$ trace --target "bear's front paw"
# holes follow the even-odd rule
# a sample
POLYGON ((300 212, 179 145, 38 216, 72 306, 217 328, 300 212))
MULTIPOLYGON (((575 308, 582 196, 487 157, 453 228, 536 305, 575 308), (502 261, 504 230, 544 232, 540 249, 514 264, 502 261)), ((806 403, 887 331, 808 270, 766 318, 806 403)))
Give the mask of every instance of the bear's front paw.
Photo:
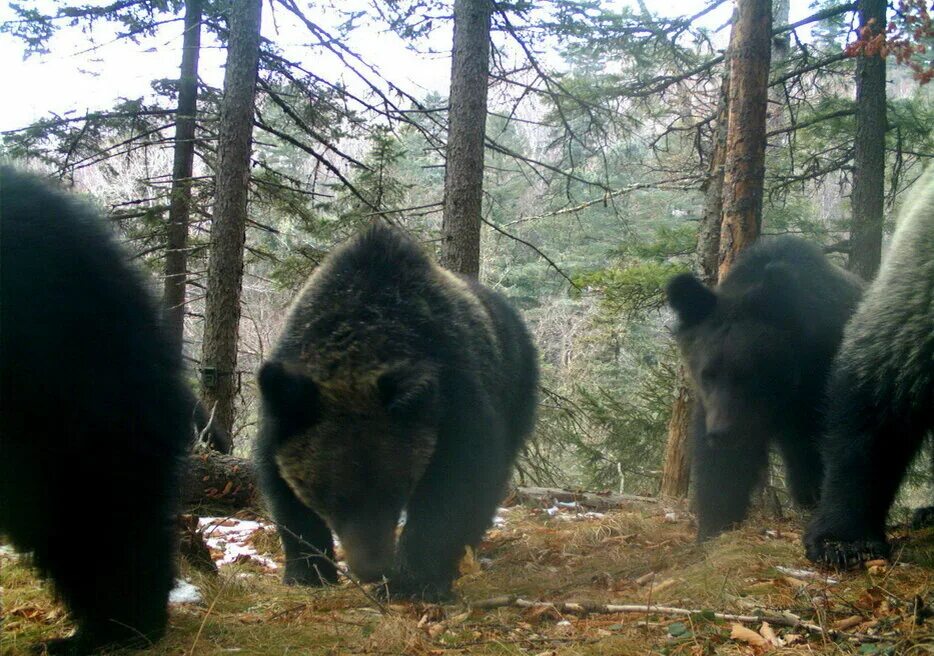
POLYGON ((315 587, 337 583, 338 577, 336 568, 332 563, 321 561, 314 564, 298 563, 287 563, 282 581, 287 585, 299 585, 315 587))
POLYGON ((839 570, 852 569, 869 560, 886 559, 890 556, 890 548, 884 537, 847 528, 836 530, 823 526, 818 518, 807 531, 804 538, 806 557, 816 564, 839 570))
POLYGON ((379 587, 381 595, 389 599, 422 601, 430 603, 442 603, 450 601, 454 598, 450 580, 438 580, 403 578, 393 578, 379 587))
POLYGON ((81 639, 77 635, 72 637, 49 640, 32 646, 32 652, 37 655, 46 656, 85 656, 91 652, 81 639))
POLYGON ((86 630, 79 630, 71 637, 50 640, 39 644, 34 647, 34 652, 46 656, 87 656, 113 650, 129 649, 133 650, 151 647, 163 634, 164 630, 153 630, 148 635, 121 628, 116 630, 105 629, 100 631, 86 630))
POLYGON ((808 545, 806 549, 806 555, 811 561, 824 566, 839 570, 852 569, 867 561, 879 559, 888 559, 890 552, 890 546, 883 540, 859 540, 853 541, 824 540, 808 545))

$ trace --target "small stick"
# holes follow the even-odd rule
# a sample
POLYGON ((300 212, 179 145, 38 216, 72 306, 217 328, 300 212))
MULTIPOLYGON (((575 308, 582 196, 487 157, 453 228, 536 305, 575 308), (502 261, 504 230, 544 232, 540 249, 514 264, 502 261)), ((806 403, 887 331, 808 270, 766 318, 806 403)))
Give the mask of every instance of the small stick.
POLYGON ((198 437, 197 443, 200 444, 205 442, 208 434, 212 427, 214 422, 217 405, 216 400, 212 407, 207 421, 204 427, 200 433, 198 437))
MULTIPOLYGON (((559 612, 576 613, 600 613, 604 614, 621 613, 641 613, 680 617, 689 617, 696 614, 704 615, 704 611, 673 607, 639 604, 604 604, 584 601, 576 602, 548 602, 527 600, 514 595, 507 595, 474 602, 470 606, 475 609, 491 609, 505 607, 530 608, 540 608, 551 607, 559 612)), ((810 633, 833 638, 842 637, 859 642, 882 642, 885 637, 858 633, 849 633, 832 629, 824 629, 818 625, 801 620, 780 615, 741 615, 716 612, 712 614, 716 619, 746 624, 755 624, 766 622, 772 625, 805 630, 810 633)))
POLYGON ((332 559, 322 551, 308 542, 285 526, 274 522, 269 522, 274 524, 279 531, 283 531, 288 533, 303 544, 312 550, 312 554, 325 560, 334 566, 337 571, 342 574, 384 615, 388 615, 392 614, 385 604, 381 602, 379 598, 369 592, 365 587, 348 569, 341 566, 336 560, 332 559))

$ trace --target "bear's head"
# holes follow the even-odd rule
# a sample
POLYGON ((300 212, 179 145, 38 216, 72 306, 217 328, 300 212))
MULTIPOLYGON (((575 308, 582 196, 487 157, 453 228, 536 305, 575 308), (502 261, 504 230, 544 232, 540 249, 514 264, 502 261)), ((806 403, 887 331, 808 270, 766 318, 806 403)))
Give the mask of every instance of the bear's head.
POLYGON ((704 436, 710 446, 739 446, 748 440, 767 437, 774 427, 783 423, 783 413, 794 411, 795 404, 791 400, 802 384, 801 355, 796 352, 807 339, 808 330, 799 320, 800 313, 796 307, 792 283, 796 274, 780 263, 767 266, 754 280, 711 289, 691 274, 682 274, 672 278, 667 287, 668 300, 678 319, 674 333, 704 412, 705 426, 704 436))
POLYGON ((340 376, 318 381, 299 364, 271 361, 264 363, 258 376, 266 428, 276 442, 275 457, 281 475, 299 499, 323 518, 340 539, 352 572, 361 580, 376 580, 389 573, 394 557, 395 531, 399 517, 434 452, 439 424, 439 383, 437 370, 428 364, 402 361, 348 381, 340 376))

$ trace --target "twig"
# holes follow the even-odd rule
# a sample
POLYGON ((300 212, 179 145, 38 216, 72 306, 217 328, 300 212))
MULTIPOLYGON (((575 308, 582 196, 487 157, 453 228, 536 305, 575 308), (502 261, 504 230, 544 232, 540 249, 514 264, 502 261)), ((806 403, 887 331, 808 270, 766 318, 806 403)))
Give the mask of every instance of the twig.
MULTIPOLYGON (((602 196, 586 201, 574 206, 561 208, 547 213, 522 217, 505 223, 504 228, 519 224, 546 218, 550 218, 568 214, 572 214, 598 204, 606 204, 611 199, 640 190, 663 188, 660 185, 672 185, 679 182, 686 183, 696 183, 696 176, 687 176, 680 178, 666 181, 646 183, 637 183, 613 190, 605 191, 602 196)), ((693 188, 693 184, 688 184, 682 187, 673 187, 677 189, 686 189, 693 188)))
POLYGON ((212 407, 207 421, 204 427, 199 434, 197 443, 200 444, 206 442, 208 434, 212 427, 215 417, 216 410, 217 406, 217 402, 216 400, 212 407))
MULTIPOLYGON (((470 605, 474 609, 491 609, 507 607, 528 608, 552 608, 561 613, 574 613, 578 614, 595 613, 611 614, 616 613, 641 613, 680 617, 703 616, 711 616, 708 611, 642 604, 605 604, 584 601, 578 602, 556 602, 532 601, 513 595, 484 599, 470 605)), ((825 629, 815 624, 798 619, 781 615, 742 615, 714 612, 713 617, 719 620, 748 624, 767 622, 771 625, 803 630, 816 635, 833 638, 841 637, 858 642, 880 642, 884 640, 883 636, 844 632, 833 629, 825 629)))
POLYGON ((375 595, 368 591, 365 587, 348 569, 343 567, 335 560, 331 558, 319 548, 311 544, 284 525, 274 522, 270 522, 275 525, 278 531, 288 533, 297 540, 312 550, 311 554, 325 560, 334 566, 337 571, 342 574, 372 603, 376 606, 382 614, 387 615, 392 614, 387 606, 375 595))
POLYGON ((569 283, 573 287, 579 291, 583 291, 581 287, 572 279, 546 254, 533 244, 519 237, 504 230, 497 225, 481 217, 481 221, 502 235, 526 246, 535 252, 546 261, 548 265, 569 283))

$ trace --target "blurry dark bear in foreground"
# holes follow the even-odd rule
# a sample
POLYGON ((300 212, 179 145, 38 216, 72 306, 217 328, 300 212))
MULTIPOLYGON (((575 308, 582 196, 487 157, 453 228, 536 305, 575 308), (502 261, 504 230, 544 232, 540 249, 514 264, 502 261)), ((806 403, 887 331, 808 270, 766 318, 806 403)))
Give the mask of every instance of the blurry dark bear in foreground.
POLYGON ((711 290, 689 273, 672 278, 668 286, 668 299, 678 318, 675 335, 697 392, 692 442, 693 462, 700 539, 708 538, 745 519, 751 492, 764 474, 771 445, 777 447, 784 461, 789 489, 796 504, 812 508, 818 501, 822 472, 819 445, 824 389, 831 362, 841 340, 844 325, 854 311, 863 287, 857 278, 830 263, 816 246, 795 238, 785 237, 758 243, 743 253, 718 288, 711 290))
POLYGON ((111 643, 142 646, 162 635, 166 624, 168 594, 173 582, 173 550, 175 503, 180 460, 191 441, 192 402, 181 380, 179 362, 160 331, 156 309, 139 275, 128 264, 106 227, 90 208, 32 176, 0 166, 0 498, 0 529, 18 549, 32 554, 34 566, 51 579, 79 627, 76 636, 50 644, 50 652, 85 655, 111 643))
MULTIPOLYGON (((851 322, 847 326, 841 348, 834 362, 828 389, 827 430, 823 445, 827 471, 820 506, 804 537, 809 559, 840 567, 889 554, 884 528, 887 514, 911 461, 934 426, 934 171, 929 170, 917 184, 900 218, 890 249, 875 280, 869 287, 851 322)), ((934 514, 930 508, 916 512, 916 520, 930 519, 934 514)))
POLYGON ((296 299, 276 348, 258 375, 263 405, 256 455, 261 484, 280 532, 286 553, 286 582, 312 585, 336 580, 331 528, 341 540, 352 572, 364 581, 388 577, 390 594, 431 598, 447 596, 466 546, 478 544, 500 501, 518 450, 534 424, 538 366, 535 350, 520 316, 500 295, 439 268, 408 236, 387 227, 376 225, 333 253, 314 273, 296 299), (395 531, 402 509, 408 511, 406 524, 396 549, 395 531))

